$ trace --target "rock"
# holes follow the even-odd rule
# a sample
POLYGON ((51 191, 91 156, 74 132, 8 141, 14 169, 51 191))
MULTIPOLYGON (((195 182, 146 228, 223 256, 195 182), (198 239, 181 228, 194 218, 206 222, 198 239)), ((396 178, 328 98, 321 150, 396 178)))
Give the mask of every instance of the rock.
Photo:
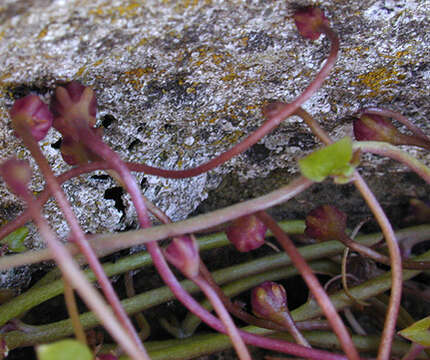
MULTIPOLYGON (((272 100, 292 101, 310 82, 327 55, 329 43, 324 37, 312 43, 299 37, 291 17, 294 8, 287 2, 255 1, 229 2, 179 0, 175 1, 95 0, 3 0, 0 6, 0 134, 1 160, 13 155, 26 159, 30 155, 13 135, 7 113, 14 100, 33 91, 47 100, 57 84, 75 79, 95 89, 99 104, 99 125, 105 127, 105 140, 125 159, 169 169, 182 169, 196 166, 223 152, 259 126, 263 120, 260 111, 262 104, 272 100)), ((335 68, 323 86, 304 106, 336 139, 351 133, 351 115, 364 106, 381 106, 402 112, 429 134, 430 103, 427 89, 430 75, 429 58, 429 0, 340 2, 327 0, 319 2, 341 39, 341 53, 335 68)), ((297 160, 319 144, 298 118, 291 118, 250 150, 207 174, 184 180, 169 180, 141 174, 136 175, 145 195, 175 220, 186 218, 228 174, 240 185, 236 187, 226 186, 226 193, 240 191, 241 184, 282 172, 282 184, 297 174, 297 160)), ((122 230, 136 226, 135 213, 112 179, 99 174, 70 180, 64 187, 85 230, 92 233, 122 230)), ((366 156, 363 163, 364 175, 389 177, 409 170, 389 160, 366 156)), ((57 147, 59 136, 53 129, 41 145, 55 172, 59 174, 68 168, 61 158, 57 147)), ((11 220, 23 206, 2 184, 0 190, 3 221, 11 220)), ((44 210, 60 237, 64 238, 69 230, 54 203, 50 201, 44 210)), ((416 149, 407 150, 428 164, 430 158, 426 152, 416 149)), ((38 174, 32 184, 32 191, 41 191, 44 182, 38 174)), ((33 248, 43 246, 35 232, 27 244, 33 248)))

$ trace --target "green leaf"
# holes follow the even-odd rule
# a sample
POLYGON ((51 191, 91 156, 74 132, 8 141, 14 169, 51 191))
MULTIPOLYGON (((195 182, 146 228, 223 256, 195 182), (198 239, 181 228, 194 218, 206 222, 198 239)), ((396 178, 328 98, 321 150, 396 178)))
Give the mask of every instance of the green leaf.
POLYGON ((430 330, 429 332, 430 324, 430 316, 416 322, 410 326, 400 331, 399 330, 399 334, 409 340, 425 347, 430 347, 430 330))
POLYGON ((352 174, 355 168, 350 163, 353 155, 352 148, 352 141, 350 137, 346 137, 338 141, 314 152, 304 158, 299 160, 299 165, 302 175, 316 182, 321 182, 328 176, 334 176, 338 178, 338 182, 346 182, 352 174))
POLYGON ((24 243, 25 239, 28 235, 29 231, 27 227, 21 227, 16 230, 5 237, 1 240, 0 239, 0 243, 8 245, 8 249, 14 252, 22 252, 26 250, 28 250, 27 249, 24 243))
POLYGON ((92 360, 93 356, 91 352, 87 346, 75 340, 69 339, 56 342, 50 344, 42 345, 38 346, 36 350, 37 354, 39 360, 92 360))

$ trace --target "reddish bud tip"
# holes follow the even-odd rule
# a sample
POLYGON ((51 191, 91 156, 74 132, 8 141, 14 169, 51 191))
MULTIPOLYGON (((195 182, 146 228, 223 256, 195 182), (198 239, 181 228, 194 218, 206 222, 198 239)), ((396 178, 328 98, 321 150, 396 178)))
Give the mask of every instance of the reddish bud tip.
POLYGON ((311 6, 297 10, 294 15, 294 20, 297 28, 300 34, 307 39, 314 40, 318 39, 322 32, 322 26, 324 25, 328 26, 329 23, 323 12, 320 8, 311 6))
POLYGON ((10 111, 10 115, 14 128, 16 129, 24 124, 29 127, 32 135, 36 141, 40 141, 45 137, 53 122, 53 116, 48 107, 38 96, 33 94, 20 99, 16 100, 10 111))
POLYGON ((354 120, 353 125, 353 129, 355 138, 359 141, 382 141, 390 143, 396 145, 405 144, 404 135, 400 133, 397 129, 387 118, 377 115, 363 113, 361 117, 354 120))
POLYGON ((235 246, 238 251, 243 252, 247 252, 258 248, 264 244, 265 239, 265 235, 267 228, 263 222, 258 219, 255 215, 249 215, 234 220, 228 227, 226 231, 226 234, 230 242, 235 246))
POLYGON ((83 85, 76 81, 72 81, 66 85, 57 87, 51 103, 51 109, 54 115, 54 127, 65 136, 71 136, 77 140, 76 130, 74 128, 73 121, 78 120, 84 120, 88 123, 89 127, 93 127, 96 122, 97 103, 95 95, 92 89, 83 85))
POLYGON ((198 275, 199 271, 199 257, 198 246, 194 238, 190 236, 182 236, 180 237, 175 237, 169 245, 165 250, 164 254, 167 260, 173 265, 180 270, 183 274, 189 278, 192 278, 198 275))
POLYGON ((8 185, 14 193, 15 192, 19 196, 25 196, 28 191, 28 185, 30 181, 32 176, 32 172, 28 162, 23 160, 19 160, 15 158, 11 158, 0 165, 0 175, 8 185))
POLYGON ((266 281, 253 289, 251 295, 251 303, 254 314, 258 317, 270 320, 276 322, 282 322, 283 314, 288 311, 287 304, 287 297, 286 292, 283 286, 274 282, 266 281))
POLYGON ((112 354, 100 354, 96 356, 96 360, 118 360, 118 357, 112 354))
POLYGON ((306 218, 305 222, 306 224, 305 234, 310 237, 320 241, 336 240, 344 236, 346 228, 346 223, 347 215, 333 206, 329 205, 323 205, 311 211, 306 218))

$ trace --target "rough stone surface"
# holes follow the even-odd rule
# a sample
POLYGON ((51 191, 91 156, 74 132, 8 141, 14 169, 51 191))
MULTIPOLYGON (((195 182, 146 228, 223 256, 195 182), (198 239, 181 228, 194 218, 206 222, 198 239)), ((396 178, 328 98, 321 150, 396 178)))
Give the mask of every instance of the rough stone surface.
MULTIPOLYGON (((99 105, 99 124, 105 127, 105 140, 125 159, 171 169, 189 168, 206 161, 230 147, 261 124, 260 106, 270 100, 292 101, 309 83, 328 53, 328 42, 324 37, 312 43, 299 37, 291 18, 293 8, 287 1, 205 1, 63 0, 0 0, 0 143, 2 160, 14 155, 25 159, 29 154, 13 136, 7 112, 15 99, 30 92, 41 94, 46 101, 58 83, 76 79, 96 89, 99 105)), ((304 106, 336 139, 351 133, 350 115, 364 106, 381 106, 402 112, 429 133, 430 29, 430 0, 419 0, 343 2, 328 0, 319 2, 341 38, 341 51, 339 61, 325 84, 304 106)), ((319 144, 298 118, 291 118, 247 152, 208 174, 185 180, 168 180, 138 174, 144 193, 175 220, 186 218, 229 173, 239 184, 268 176, 274 171, 282 171, 284 181, 297 173, 296 160, 319 144)), ((135 216, 126 197, 111 189, 117 186, 110 178, 88 176, 73 180, 64 187, 86 231, 95 232, 121 230, 135 225, 135 216)), ((363 171, 367 174, 389 177, 405 171, 404 167, 387 160, 365 157, 363 171)), ((60 136, 53 130, 41 144, 57 174, 67 169, 55 146, 60 136)), ((0 190, 3 222, 17 214, 22 204, 1 183, 0 190)), ((62 238, 69 231, 54 204, 50 202, 44 210, 62 238)), ((413 154, 429 164, 430 158, 423 150, 408 149, 413 154)), ((43 188, 43 180, 36 174, 31 188, 37 192, 43 188)), ((42 245, 36 234, 30 241, 35 248, 42 245)))

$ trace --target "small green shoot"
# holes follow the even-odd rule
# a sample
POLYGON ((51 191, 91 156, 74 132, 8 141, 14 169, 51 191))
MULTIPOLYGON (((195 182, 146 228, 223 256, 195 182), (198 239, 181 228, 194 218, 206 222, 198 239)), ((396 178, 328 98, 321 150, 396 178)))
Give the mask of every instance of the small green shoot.
POLYGON ((321 182, 328 176, 334 176, 337 183, 347 183, 355 168, 350 162, 353 160, 352 141, 348 136, 332 144, 318 150, 299 160, 299 165, 302 175, 316 182, 321 182))
POLYGON ((37 346, 37 352, 38 360, 77 360, 75 359, 84 360, 92 360, 93 356, 91 352, 87 346, 75 340, 69 339, 43 345, 37 346))

